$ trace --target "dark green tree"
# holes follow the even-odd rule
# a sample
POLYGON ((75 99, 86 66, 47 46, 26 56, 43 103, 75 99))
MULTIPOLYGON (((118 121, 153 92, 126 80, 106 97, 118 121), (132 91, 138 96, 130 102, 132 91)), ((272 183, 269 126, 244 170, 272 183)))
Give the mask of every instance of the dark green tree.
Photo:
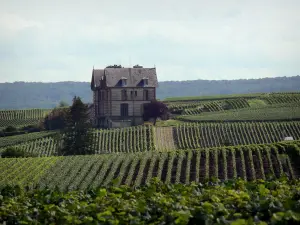
POLYGON ((68 103, 64 101, 60 101, 58 107, 62 108, 63 107, 67 107, 70 105, 68 103))
POLYGON ((94 151, 91 146, 93 141, 92 130, 92 125, 89 118, 88 111, 88 106, 81 101, 80 97, 73 97, 73 103, 69 110, 67 114, 66 121, 66 127, 63 131, 63 139, 62 148, 59 149, 58 152, 59 155, 81 155, 94 154, 94 151))

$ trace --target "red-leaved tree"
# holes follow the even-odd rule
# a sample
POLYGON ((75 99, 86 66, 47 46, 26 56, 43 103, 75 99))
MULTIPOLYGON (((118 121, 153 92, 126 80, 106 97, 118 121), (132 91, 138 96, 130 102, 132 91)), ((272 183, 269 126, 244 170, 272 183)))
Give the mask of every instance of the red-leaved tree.
POLYGON ((66 119, 68 114, 69 108, 55 108, 45 117, 43 125, 44 125, 45 129, 50 130, 62 129, 65 128, 66 124, 66 119))
POLYGON ((149 121, 149 119, 153 118, 154 120, 154 125, 156 124, 157 118, 168 119, 168 107, 162 102, 155 100, 153 100, 149 103, 145 103, 144 106, 144 112, 143 117, 144 121, 149 121))

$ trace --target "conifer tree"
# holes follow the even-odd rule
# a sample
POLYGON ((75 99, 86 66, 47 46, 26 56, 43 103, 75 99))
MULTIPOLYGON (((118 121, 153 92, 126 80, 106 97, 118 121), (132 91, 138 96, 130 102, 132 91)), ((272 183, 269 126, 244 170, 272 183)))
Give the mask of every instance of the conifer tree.
POLYGON ((92 154, 95 152, 92 148, 93 137, 92 134, 92 126, 89 119, 88 110, 88 106, 83 103, 80 98, 75 96, 73 99, 73 103, 69 110, 67 114, 66 121, 66 127, 63 131, 63 143, 62 147, 59 151, 59 155, 83 155, 92 154))

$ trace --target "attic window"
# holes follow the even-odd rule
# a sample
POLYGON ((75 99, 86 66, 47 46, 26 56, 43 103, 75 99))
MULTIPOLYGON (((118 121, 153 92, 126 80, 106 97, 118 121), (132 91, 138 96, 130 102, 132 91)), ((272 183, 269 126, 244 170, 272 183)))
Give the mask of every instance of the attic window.
POLYGON ((121 85, 123 86, 127 86, 127 78, 123 77, 121 79, 121 85))
POLYGON ((148 78, 143 78, 143 84, 144 86, 148 86, 148 78))

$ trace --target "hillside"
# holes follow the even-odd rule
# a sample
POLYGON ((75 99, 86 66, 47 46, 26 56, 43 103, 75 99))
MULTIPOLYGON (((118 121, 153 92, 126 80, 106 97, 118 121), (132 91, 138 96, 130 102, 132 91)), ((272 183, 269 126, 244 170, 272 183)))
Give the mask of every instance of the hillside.
MULTIPOLYGON (((192 96, 215 95, 233 94, 254 93, 277 92, 289 92, 300 91, 300 75, 292 77, 284 77, 242 80, 222 80, 218 81, 212 80, 176 81, 159 82, 159 86, 157 90, 157 98, 162 99, 170 97, 192 96)), ((50 83, 28 82, 17 82, 13 83, 0 83, 0 109, 12 109, 35 108, 51 108, 57 105, 61 99, 70 103, 74 95, 80 96, 84 102, 92 102, 92 95, 89 82, 64 82, 50 83)))

